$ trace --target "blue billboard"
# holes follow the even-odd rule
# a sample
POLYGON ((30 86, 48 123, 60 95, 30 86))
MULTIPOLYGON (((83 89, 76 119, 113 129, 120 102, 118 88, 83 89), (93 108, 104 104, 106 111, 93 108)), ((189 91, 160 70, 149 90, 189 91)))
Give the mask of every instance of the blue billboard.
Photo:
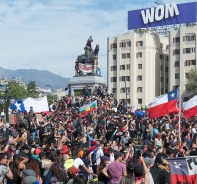
POLYGON ((197 2, 186 3, 182 4, 177 4, 173 2, 165 5, 158 5, 157 7, 147 8, 148 9, 134 10, 128 11, 128 30, 140 28, 144 28, 160 26, 171 25, 175 24, 192 23, 197 22, 197 2))

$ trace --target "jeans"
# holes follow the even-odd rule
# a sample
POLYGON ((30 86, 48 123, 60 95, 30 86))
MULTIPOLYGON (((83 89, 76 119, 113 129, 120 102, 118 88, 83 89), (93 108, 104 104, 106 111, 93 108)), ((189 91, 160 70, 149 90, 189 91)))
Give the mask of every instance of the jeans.
POLYGON ((35 139, 35 132, 32 132, 31 134, 31 138, 34 139, 35 139))
POLYGON ((88 141, 88 145, 91 146, 91 141, 93 138, 94 137, 90 134, 87 134, 88 141))

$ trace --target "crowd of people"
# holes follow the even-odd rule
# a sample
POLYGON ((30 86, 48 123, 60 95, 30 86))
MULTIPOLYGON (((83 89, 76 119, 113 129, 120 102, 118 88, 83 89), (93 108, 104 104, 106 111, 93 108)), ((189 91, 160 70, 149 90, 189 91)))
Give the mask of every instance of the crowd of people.
MULTIPOLYGON (((99 184, 170 184, 170 171, 167 159, 171 158, 197 155, 197 121, 196 117, 188 120, 181 116, 181 126, 179 132, 179 118, 177 114, 165 115, 155 119, 149 119, 147 115, 139 117, 128 107, 123 102, 119 102, 114 98, 114 94, 108 94, 107 86, 97 86, 91 95, 87 85, 84 88, 84 95, 73 97, 68 94, 60 100, 54 103, 50 101, 49 106, 50 112, 37 116, 32 109, 28 112, 21 112, 22 122, 10 125, 9 130, 9 140, 1 139, 0 164, 0 184, 65 184, 85 184, 90 183, 99 184), (82 117, 78 116, 80 106, 91 103, 97 99, 97 110, 93 111, 82 117)), ((4 114, 1 112, 1 131, 3 135, 4 114)))

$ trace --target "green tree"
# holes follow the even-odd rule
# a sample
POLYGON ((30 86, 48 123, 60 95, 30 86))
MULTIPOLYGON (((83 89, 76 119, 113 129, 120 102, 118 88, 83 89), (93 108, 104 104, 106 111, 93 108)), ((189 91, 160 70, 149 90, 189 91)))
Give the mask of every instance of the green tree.
POLYGON ((21 100, 27 98, 27 92, 25 88, 25 86, 20 85, 16 83, 9 83, 8 88, 8 94, 11 98, 12 97, 16 99, 20 99, 21 100))
POLYGON ((48 103, 51 102, 55 101, 54 100, 54 95, 52 94, 47 94, 46 97, 47 95, 47 99, 48 103))
POLYGON ((195 96, 197 93, 197 73, 195 69, 191 69, 187 76, 186 91, 187 92, 191 94, 191 97, 195 96))
POLYGON ((38 92, 36 90, 37 85, 36 87, 36 81, 30 81, 27 85, 27 93, 28 97, 37 98, 38 98, 38 92))

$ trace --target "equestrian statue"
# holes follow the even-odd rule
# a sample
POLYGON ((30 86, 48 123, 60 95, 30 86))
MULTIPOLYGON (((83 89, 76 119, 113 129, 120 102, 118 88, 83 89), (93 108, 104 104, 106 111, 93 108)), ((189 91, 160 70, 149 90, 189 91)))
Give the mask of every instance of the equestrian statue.
POLYGON ((76 61, 75 64, 75 75, 99 75, 100 77, 101 73, 100 68, 98 66, 98 61, 99 45, 96 44, 96 46, 94 50, 92 48, 92 44, 93 40, 91 36, 88 39, 86 44, 84 48, 85 53, 78 56, 76 61))

